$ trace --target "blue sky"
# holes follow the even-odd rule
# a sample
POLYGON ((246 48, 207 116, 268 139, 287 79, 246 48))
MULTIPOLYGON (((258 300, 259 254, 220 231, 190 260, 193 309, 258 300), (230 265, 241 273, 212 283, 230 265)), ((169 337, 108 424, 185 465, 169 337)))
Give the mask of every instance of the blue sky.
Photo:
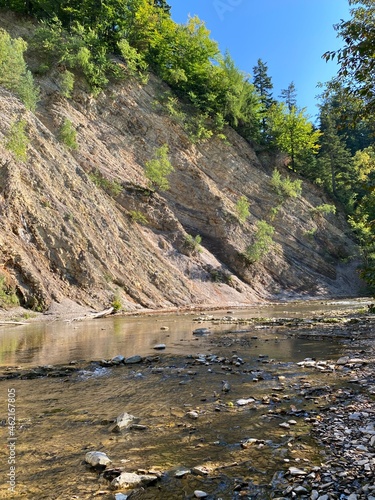
POLYGON ((325 62, 321 57, 325 51, 338 49, 343 43, 332 26, 342 19, 350 19, 350 8, 347 0, 174 0, 170 0, 172 18, 179 23, 185 23, 190 15, 197 15, 206 25, 211 32, 211 38, 217 41, 222 53, 227 49, 239 69, 252 75, 252 70, 260 57, 268 66, 268 74, 272 78, 274 98, 278 99, 282 89, 286 89, 293 80, 296 87, 298 106, 307 108, 307 113, 313 121, 317 115, 316 96, 321 92, 317 87, 318 82, 326 82, 336 75, 338 66, 333 62, 325 62))

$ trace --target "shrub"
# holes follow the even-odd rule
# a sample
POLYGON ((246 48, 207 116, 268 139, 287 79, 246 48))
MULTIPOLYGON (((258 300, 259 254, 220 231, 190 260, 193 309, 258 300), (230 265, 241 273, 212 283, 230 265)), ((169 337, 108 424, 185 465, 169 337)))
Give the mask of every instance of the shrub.
POLYGON ((155 151, 154 158, 147 162, 146 165, 145 174, 149 181, 151 187, 158 188, 162 191, 169 190, 169 183, 167 177, 174 169, 169 160, 168 155, 168 145, 164 144, 159 148, 155 151))
POLYGON ((115 197, 119 195, 123 190, 123 186, 117 181, 111 181, 104 177, 102 173, 98 169, 89 174, 89 177, 93 182, 96 186, 101 188, 105 191, 111 196, 115 197))
POLYGON ((65 97, 67 98, 71 98, 74 86, 75 78, 73 73, 67 70, 65 70, 65 71, 61 73, 59 81, 60 89, 61 94, 65 97))
POLYGON ((79 147, 78 146, 76 138, 76 131, 72 123, 69 119, 64 119, 59 131, 59 140, 66 146, 70 149, 75 150, 79 147))
POLYGON ((271 181, 271 185, 276 193, 280 198, 284 200, 288 198, 296 198, 300 196, 302 192, 302 180, 298 180, 292 181, 289 176, 282 178, 280 173, 276 168, 273 172, 271 181))
POLYGON ((261 258, 268 254, 272 247, 273 241, 274 227, 270 225, 265 221, 259 221, 257 225, 257 230, 254 237, 254 242, 246 248, 244 255, 247 262, 251 264, 258 262, 261 258))
POLYGON ((315 214, 327 215, 333 213, 331 214, 336 214, 336 209, 335 205, 331 204, 322 204, 312 209, 312 213, 315 214))
POLYGON ((185 238, 185 246, 187 247, 188 251, 197 254, 195 253, 200 253, 202 250, 201 245, 202 239, 200 235, 197 235, 194 237, 188 233, 185 238))
POLYGON ((113 308, 115 313, 122 309, 122 305, 121 298, 119 294, 120 293, 116 293, 112 301, 111 305, 113 308))
POLYGON ((138 52, 135 48, 131 47, 129 43, 126 39, 123 39, 118 42, 118 47, 122 56, 126 62, 126 72, 131 76, 139 78, 143 83, 147 82, 147 73, 148 66, 145 60, 143 55, 138 52))
POLYGON ((244 223, 248 217, 250 213, 249 209, 250 205, 246 197, 242 195, 238 200, 236 204, 236 211, 238 216, 239 222, 244 223))
POLYGON ((0 307, 14 306, 19 305, 19 301, 14 287, 13 287, 6 282, 6 278, 2 275, 0 275, 0 307))
POLYGON ((132 210, 128 212, 130 217, 133 222, 142 224, 146 224, 148 223, 148 219, 147 218, 142 212, 136 210, 132 210))
POLYGON ((11 125, 7 138, 6 144, 5 145, 6 149, 11 150, 18 160, 26 161, 27 157, 27 146, 29 141, 27 136, 25 132, 26 122, 25 120, 18 120, 11 125))
POLYGON ((39 91, 35 84, 31 73, 27 68, 23 55, 27 48, 27 44, 22 38, 12 39, 6 31, 0 29, 0 66, 1 70, 0 77, 0 85, 15 93, 29 110, 34 111, 39 98, 39 91))

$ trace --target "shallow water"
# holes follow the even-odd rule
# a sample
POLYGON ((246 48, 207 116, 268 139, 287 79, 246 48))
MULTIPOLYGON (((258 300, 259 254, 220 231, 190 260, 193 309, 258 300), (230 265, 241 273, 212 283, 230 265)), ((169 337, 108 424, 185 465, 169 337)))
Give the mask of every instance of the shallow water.
MULTIPOLYGON (((290 466, 320 463, 320 451, 310 438, 308 418, 317 414, 324 405, 328 386, 342 383, 327 373, 320 373, 299 367, 296 363, 306 357, 337 359, 343 352, 343 345, 332 339, 315 341, 290 337, 285 329, 248 327, 242 332, 232 326, 201 324, 192 321, 197 315, 171 316, 139 318, 110 318, 82 323, 47 324, 13 328, 1 333, 2 364, 28 366, 67 363, 74 359, 99 360, 121 354, 127 357, 137 353, 150 359, 140 364, 103 368, 97 363, 88 363, 71 375, 57 378, 49 377, 30 380, 0 380, 0 393, 6 398, 8 389, 16 390, 16 495, 10 496, 6 480, 0 487, 0 498, 53 499, 114 499, 107 480, 100 484, 98 474, 83 463, 87 450, 105 451, 115 466, 128 470, 158 470, 164 474, 156 485, 137 491, 131 498, 161 500, 193 498, 194 490, 205 490, 209 499, 237 499, 242 484, 247 484, 248 498, 270 499, 270 482, 290 466), (146 430, 131 430, 116 434, 110 431, 111 421, 125 411, 139 418, 146 430), (204 465, 211 471, 207 477, 190 474, 179 480, 174 475, 175 468, 191 468, 204 465), (198 361, 197 353, 224 357, 221 361, 198 361), (206 336, 193 336, 193 329, 209 326, 213 333, 206 336), (264 441, 245 449, 240 444, 249 437, 264 441), (306 383, 317 390, 310 399, 303 396, 306 383), (239 398, 253 398, 254 402, 242 407, 236 403, 239 398), (278 425, 291 419, 297 421, 289 430, 278 425), (168 346, 162 354, 153 349, 158 342, 168 346), (229 381, 230 392, 222 392, 222 380, 229 381), (191 410, 198 412, 198 418, 193 420, 186 415, 191 410), (236 366, 237 355, 244 361, 236 366), (168 325, 169 331, 160 329, 168 325)), ((6 479, 9 451, 6 446, 2 447, 1 476, 6 479)), ((0 428, 0 442, 8 443, 8 427, 5 419, 0 428)), ((276 315, 298 314, 284 306, 276 315)), ((321 314, 323 305, 313 304, 313 314, 321 314)), ((265 309, 252 313, 266 316, 265 309)))
MULTIPOLYGON (((154 345, 161 343, 167 344, 167 354, 185 354, 198 351, 202 343, 202 339, 193 338, 192 332, 201 325, 192 321, 200 314, 192 313, 175 315, 143 316, 145 317, 118 316, 86 321, 66 321, 35 323, 16 326, 0 326, 0 366, 35 365, 66 363, 72 360, 86 360, 107 359, 120 354, 127 357, 137 354, 144 356, 154 353, 154 345), (169 330, 161 330, 165 326, 169 330)), ((233 315, 239 318, 263 317, 267 318, 278 317, 288 318, 324 315, 329 310, 359 310, 369 303, 369 299, 351 299, 339 301, 314 301, 272 305, 233 311, 233 315)), ((216 318, 222 318, 228 311, 217 311, 208 313, 216 318)), ((228 331, 228 325, 214 325, 212 331, 228 331)))

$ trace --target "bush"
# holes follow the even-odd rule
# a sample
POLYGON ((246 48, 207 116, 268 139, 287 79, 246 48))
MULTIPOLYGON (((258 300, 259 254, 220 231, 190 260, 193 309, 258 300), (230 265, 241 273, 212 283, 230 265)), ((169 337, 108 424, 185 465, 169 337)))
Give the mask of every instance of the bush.
POLYGON ((288 198, 296 198, 300 196, 302 192, 302 180, 298 180, 292 181, 289 176, 282 179, 279 171, 276 168, 273 172, 271 181, 271 185, 276 193, 280 198, 284 200, 288 198))
POLYGON ((99 170, 95 170, 89 174, 89 177, 93 182, 96 186, 101 188, 109 194, 110 196, 115 197, 119 195, 123 191, 123 186, 117 181, 111 181, 104 177, 99 170))
POLYGON ((14 287, 13 287, 6 282, 6 278, 4 276, 0 275, 0 307, 14 306, 19 305, 19 301, 14 287))
POLYGON ((64 119, 59 131, 59 140, 66 146, 70 149, 75 150, 79 147, 78 146, 76 138, 76 131, 72 123, 69 119, 64 119))
POLYGON ((312 213, 315 214, 327 215, 333 213, 331 214, 336 214, 336 209, 335 205, 331 204, 322 204, 312 209, 312 213))
POLYGON ((270 225, 265 221, 259 221, 257 225, 257 230, 254 237, 254 242, 246 248, 244 255, 245 258, 248 263, 252 264, 257 262, 266 255, 268 254, 272 247, 273 241, 274 227, 270 225))
POLYGON ((236 204, 236 211, 238 216, 239 222, 244 223, 248 217, 250 213, 249 209, 250 205, 246 197, 242 195, 238 200, 236 204))
POLYGON ((201 245, 202 239, 200 235, 197 235, 194 237, 188 233, 185 238, 185 245, 187 248, 189 252, 196 254, 201 252, 202 250, 201 245))
POLYGON ((27 146, 29 142, 28 138, 25 132, 26 122, 25 120, 20 120, 13 123, 10 128, 5 146, 9 151, 13 152, 17 159, 22 161, 26 161, 27 157, 27 146))
POLYGON ((146 216, 141 212, 136 210, 131 210, 130 212, 129 210, 129 215, 132 221, 136 223, 144 224, 148 224, 148 220, 146 216))
POLYGON ((67 98, 71 98, 74 86, 75 78, 73 73, 67 70, 65 70, 60 76, 59 83, 60 87, 60 91, 63 96, 67 98))
POLYGON ((168 155, 168 146, 169 145, 165 144, 158 149, 157 149, 154 155, 154 158, 146 163, 145 174, 149 181, 151 187, 158 188, 162 191, 165 191, 169 189, 169 183, 167 177, 174 169, 169 160, 168 155))
POLYGON ((0 29, 0 66, 1 70, 0 77, 0 85, 13 92, 21 99, 27 109, 34 111, 39 98, 39 91, 35 84, 31 73, 27 68, 23 55, 27 48, 27 44, 22 38, 12 39, 6 31, 0 29))

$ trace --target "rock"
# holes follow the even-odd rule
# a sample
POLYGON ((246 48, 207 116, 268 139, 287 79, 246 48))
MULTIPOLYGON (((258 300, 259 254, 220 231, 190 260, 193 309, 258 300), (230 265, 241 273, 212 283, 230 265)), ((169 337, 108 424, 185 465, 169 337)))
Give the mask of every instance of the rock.
POLYGON ((246 399, 240 399, 236 401, 237 405, 240 406, 244 406, 253 402, 255 402, 255 399, 253 398, 250 398, 246 399))
POLYGON ((144 486, 156 481, 159 478, 155 475, 147 474, 140 474, 133 473, 123 472, 110 483, 112 488, 115 489, 123 488, 126 489, 132 489, 140 486, 144 486))
POLYGON ((110 360, 110 363, 113 365, 118 365, 125 362, 125 357, 121 355, 118 355, 116 356, 110 360))
POLYGON ((192 469, 191 470, 192 473, 198 475, 202 476, 206 476, 210 473, 209 472, 205 467, 201 466, 197 466, 192 469))
POLYGON ((226 393, 230 391, 231 387, 228 381, 222 381, 222 391, 226 393))
POLYGON ((204 498, 208 496, 209 495, 205 492, 200 490, 195 490, 194 492, 194 496, 197 498, 204 498))
POLYGON ((126 500, 130 497, 129 496, 122 493, 116 493, 115 496, 115 500, 126 500))
POLYGON ((241 443, 241 447, 246 449, 247 448, 256 444, 259 443, 259 440, 255 438, 250 438, 241 443))
POLYGON ((175 477, 180 478, 185 476, 186 475, 191 473, 191 470, 189 469, 180 469, 175 472, 175 477))
POLYGON ((343 365, 347 364, 350 358, 348 357, 350 356, 342 356, 344 357, 340 357, 336 362, 337 365, 343 365))
POLYGON ((191 411, 187 413, 186 416, 192 419, 198 419, 199 415, 198 412, 194 411, 191 411))
POLYGON ((301 495, 309 493, 308 492, 308 490, 304 487, 299 485, 294 488, 293 487, 293 492, 297 494, 297 495, 301 495))
POLYGON ((197 328, 199 329, 195 329, 193 332, 194 335, 203 335, 211 333, 211 331, 207 328, 197 328))
POLYGON ((140 355, 135 355, 130 357, 129 357, 125 359, 124 363, 127 364, 132 364, 141 363, 143 359, 140 355))
POLYGON ((105 453, 97 451, 90 451, 92 452, 87 452, 85 456, 85 462, 86 462, 93 467, 102 466, 106 466, 111 463, 111 461, 105 453))
POLYGON ((290 474, 290 475, 295 476, 303 476, 307 474, 307 472, 301 469, 294 467, 290 467, 288 470, 290 474))
POLYGON ((124 413, 120 415, 116 418, 116 422, 112 428, 111 429, 112 432, 119 432, 131 426, 131 424, 139 422, 140 419, 132 415, 125 412, 124 413))
POLYGON ((158 350, 162 350, 166 348, 166 344, 158 344, 154 346, 153 349, 158 350))

